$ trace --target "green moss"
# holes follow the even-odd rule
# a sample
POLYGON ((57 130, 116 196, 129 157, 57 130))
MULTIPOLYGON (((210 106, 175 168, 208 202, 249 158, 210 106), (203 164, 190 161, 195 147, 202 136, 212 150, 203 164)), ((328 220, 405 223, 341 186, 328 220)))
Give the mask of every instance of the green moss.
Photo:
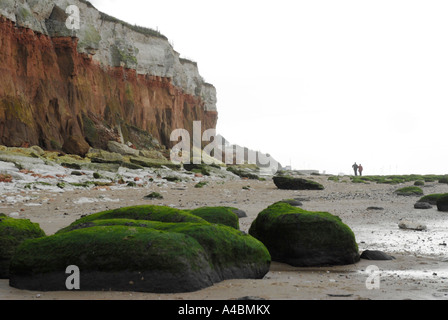
POLYGON ((112 61, 115 66, 119 66, 123 63, 126 68, 135 68, 138 64, 138 62, 136 56, 129 50, 123 49, 116 45, 112 45, 110 50, 111 50, 112 61))
POLYGON ((0 110, 4 109, 4 113, 8 115, 8 119, 12 120, 15 119, 26 125, 27 127, 34 128, 35 126, 35 121, 32 108, 25 100, 21 100, 20 96, 16 96, 10 97, 6 96, 0 100, 0 110))
POLYGON ((84 29, 84 34, 79 44, 80 47, 90 49, 98 49, 99 47, 100 42, 102 38, 97 29, 92 25, 86 25, 84 29))
POLYGON ((195 187, 196 188, 202 188, 208 184, 207 182, 200 182, 196 184, 195 187))
POLYGON ((354 183, 360 183, 369 184, 368 180, 366 179, 364 179, 360 177, 351 177, 351 182, 354 183))
POLYGON ((174 176, 166 176, 168 177, 164 177, 162 178, 170 182, 182 182, 182 179, 180 177, 174 176))
POLYGON ((38 224, 30 222, 29 220, 15 219, 7 217, 4 215, 0 215, 0 278, 8 278, 9 274, 9 263, 16 249, 24 240, 45 237, 45 233, 38 224))
POLYGON ((71 183, 69 184, 75 187, 88 188, 90 188, 95 185, 95 183, 91 181, 86 181, 88 182, 76 183, 71 183))
POLYGON ((204 255, 203 250, 193 238, 177 233, 171 233, 145 228, 121 226, 95 227, 76 230, 40 239, 26 241, 18 249, 11 263, 11 270, 14 275, 31 275, 65 270, 68 265, 77 265, 83 272, 96 271, 106 272, 156 270, 167 272, 181 273, 182 269, 192 267, 196 269, 202 267, 197 262, 201 261, 200 256, 204 255))
POLYGON ((424 202, 429 203, 433 205, 436 205, 437 201, 442 197, 448 194, 429 194, 431 195, 427 195, 421 198, 418 202, 424 202))
POLYGON ((412 187, 407 187, 401 188, 395 191, 396 194, 399 195, 408 196, 419 195, 423 195, 423 191, 421 188, 414 186, 410 186, 412 187))
POLYGON ((154 229, 170 233, 179 233, 195 239, 204 249, 207 254, 210 265, 213 269, 217 269, 221 271, 226 268, 241 264, 253 263, 270 264, 270 254, 262 243, 250 236, 242 233, 230 227, 199 223, 166 223, 154 221, 144 221, 125 219, 114 219, 112 220, 99 220, 75 226, 71 230, 78 228, 85 228, 115 226, 119 225, 124 226, 154 229))
POLYGON ((234 212, 235 208, 227 207, 203 207, 193 210, 189 211, 190 213, 203 219, 211 223, 216 224, 220 224, 228 226, 239 230, 239 220, 238 216, 234 212))
POLYGON ((146 199, 152 200, 155 199, 160 200, 164 198, 160 193, 156 192, 153 192, 144 197, 146 199))
POLYGON ((144 167, 151 168, 161 168, 164 166, 169 168, 173 170, 179 170, 181 169, 181 165, 175 164, 170 161, 161 159, 153 159, 138 157, 130 157, 130 162, 144 167))
POLYGON ((242 178, 245 178, 253 180, 259 180, 259 176, 244 169, 239 169, 238 167, 234 166, 229 166, 226 170, 242 178))
POLYGON ((397 175, 375 176, 352 177, 350 177, 358 182, 363 181, 373 182, 381 184, 399 184, 403 183, 419 181, 432 182, 436 181, 445 176, 441 175, 423 175, 412 174, 408 175, 397 175))
POLYGON ((151 36, 159 38, 166 40, 168 40, 165 36, 160 33, 159 31, 135 25, 132 25, 128 23, 111 16, 106 14, 102 12, 100 12, 101 18, 102 20, 120 24, 136 32, 149 36, 151 36))
POLYGON ((205 176, 210 176, 211 174, 210 172, 211 168, 212 167, 205 164, 183 164, 184 169, 191 172, 201 174, 205 176))
POLYGON ((181 210, 164 206, 143 205, 139 206, 128 207, 96 213, 82 218, 72 223, 68 228, 81 224, 97 220, 124 219, 142 220, 166 222, 184 222, 207 223, 204 219, 181 210))
POLYGON ((339 177, 335 176, 332 176, 328 178, 328 181, 339 182, 340 181, 339 177))
POLYGON ((448 184, 448 177, 441 177, 438 181, 439 183, 443 183, 448 184))

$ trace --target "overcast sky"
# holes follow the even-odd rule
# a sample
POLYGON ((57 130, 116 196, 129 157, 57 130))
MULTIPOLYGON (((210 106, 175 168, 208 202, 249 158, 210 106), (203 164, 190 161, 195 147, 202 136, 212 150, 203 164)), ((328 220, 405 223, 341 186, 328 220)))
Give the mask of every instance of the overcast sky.
POLYGON ((218 132, 231 142, 270 154, 285 166, 291 164, 296 169, 313 169, 333 174, 350 173, 353 162, 363 163, 365 174, 448 174, 448 145, 447 141, 448 107, 448 1, 415 0, 280 0, 274 1, 256 0, 165 0, 161 1, 141 0, 91 0, 97 9, 131 23, 159 30, 167 37, 182 56, 197 61, 201 75, 217 87, 219 113, 218 132))

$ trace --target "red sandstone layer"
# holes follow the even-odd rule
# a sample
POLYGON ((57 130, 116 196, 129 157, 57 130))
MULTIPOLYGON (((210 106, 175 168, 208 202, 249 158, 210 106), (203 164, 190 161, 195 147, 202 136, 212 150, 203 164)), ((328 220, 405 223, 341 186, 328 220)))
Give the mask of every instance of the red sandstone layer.
POLYGON ((135 128, 149 133, 167 147, 171 147, 170 134, 174 129, 183 128, 192 132, 193 121, 202 121, 204 130, 217 127, 217 112, 204 111, 204 102, 198 97, 187 94, 172 84, 171 79, 137 74, 135 70, 122 68, 113 68, 99 65, 87 55, 77 52, 77 38, 51 38, 26 28, 17 28, 13 22, 0 16, 0 144, 9 146, 38 145, 46 149, 61 149, 66 152, 84 155, 90 146, 100 148, 106 145, 108 140, 117 139, 118 135, 117 127, 121 127, 125 140, 132 140, 133 136, 128 128, 135 128))

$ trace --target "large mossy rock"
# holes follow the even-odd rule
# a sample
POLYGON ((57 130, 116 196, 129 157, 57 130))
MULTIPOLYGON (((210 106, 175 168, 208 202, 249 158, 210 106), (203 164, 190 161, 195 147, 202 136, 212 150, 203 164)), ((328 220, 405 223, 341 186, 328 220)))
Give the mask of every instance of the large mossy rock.
POLYGON ((170 233, 135 227, 117 226, 113 227, 101 227, 82 229, 36 240, 25 241, 18 249, 11 262, 10 281, 10 286, 20 289, 43 291, 66 291, 66 280, 68 276, 65 272, 68 266, 75 265, 80 269, 81 290, 86 291, 95 290, 144 291, 165 293, 175 289, 180 292, 203 288, 212 284, 208 276, 210 269, 204 250, 195 240, 182 234, 170 233))
POLYGON ((26 241, 18 249, 11 265, 11 286, 21 289, 46 291, 65 290, 65 281, 68 276, 65 271, 68 266, 75 265, 79 267, 81 275, 81 290, 104 290, 167 293, 189 292, 203 289, 223 280, 244 278, 261 279, 269 270, 271 258, 267 249, 260 241, 233 228, 227 226, 209 223, 203 219, 183 211, 165 207, 141 206, 105 212, 84 217, 58 232, 53 236, 35 241, 26 241))
POLYGON ((249 235, 243 233, 230 227, 207 223, 167 223, 156 221, 148 221, 125 219, 113 219, 111 220, 99 220, 86 223, 79 225, 75 224, 71 227, 56 233, 60 234, 83 228, 114 226, 120 225, 130 227, 135 227, 153 229, 165 232, 176 233, 180 233, 193 238, 202 246, 207 255, 208 262, 213 268, 211 277, 217 282, 227 279, 250 278, 261 278, 268 272, 270 264, 270 256, 267 249, 261 242, 249 235))
POLYGON ((0 213, 0 279, 5 279, 9 278, 9 268, 12 257, 17 247, 25 240, 38 238, 46 236, 45 232, 41 229, 39 225, 28 220, 16 219, 10 218, 0 213))
POLYGON ((282 190, 324 190, 324 186, 314 181, 305 179, 287 176, 275 176, 273 179, 274 183, 277 187, 278 188, 282 190))
POLYGON ((448 193, 446 194, 432 194, 424 196, 417 201, 420 203, 428 203, 432 205, 436 205, 439 198, 444 197, 442 196, 448 195, 448 193))
POLYGON ((228 207, 203 207, 193 210, 191 210, 190 213, 203 219, 211 223, 220 224, 232 227, 232 228, 239 229, 239 219, 236 213, 239 209, 228 207))
POLYGON ((251 226, 249 234, 258 239, 265 244, 272 256, 272 260, 289 264, 293 266, 304 267, 353 264, 359 261, 359 253, 354 234, 350 228, 342 222, 340 218, 325 212, 309 212, 285 203, 279 202, 261 212, 251 226))
POLYGON ((437 199, 437 203, 436 203, 438 210, 444 212, 448 212, 448 194, 444 194, 446 195, 441 196, 437 199))

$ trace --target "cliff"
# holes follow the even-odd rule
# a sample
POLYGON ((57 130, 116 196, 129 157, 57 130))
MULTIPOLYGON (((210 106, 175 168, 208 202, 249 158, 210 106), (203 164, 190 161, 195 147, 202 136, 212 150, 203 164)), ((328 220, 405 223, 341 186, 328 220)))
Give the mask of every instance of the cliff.
POLYGON ((38 145, 47 149, 83 155, 92 147, 106 149, 108 140, 129 141, 141 148, 150 148, 159 143, 168 148, 172 146, 170 135, 174 129, 183 128, 192 131, 194 121, 202 121, 203 129, 215 128, 217 122, 216 89, 201 78, 196 63, 181 58, 162 34, 152 30, 133 26, 101 13, 86 1, 75 0, 71 1, 0 0, 0 126, 1 144, 9 146, 38 145), (66 27, 66 22, 70 15, 66 13, 66 7, 74 4, 79 8, 80 18, 79 29, 71 30, 66 27))

